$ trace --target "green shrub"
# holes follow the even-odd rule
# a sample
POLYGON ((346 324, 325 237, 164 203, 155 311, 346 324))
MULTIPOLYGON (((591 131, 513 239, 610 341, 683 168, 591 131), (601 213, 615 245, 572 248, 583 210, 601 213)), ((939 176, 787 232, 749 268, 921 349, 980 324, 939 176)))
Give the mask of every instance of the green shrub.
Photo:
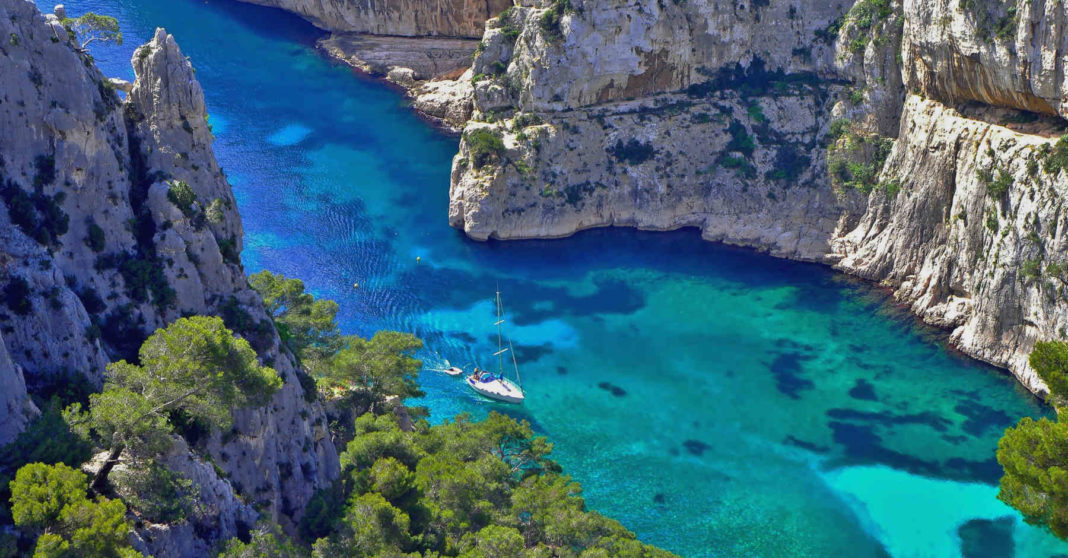
POLYGON ((33 309, 31 298, 32 291, 27 281, 21 277, 13 277, 4 287, 2 292, 5 305, 13 312, 18 315, 28 315, 33 309))
POLYGON ((34 186, 39 189, 44 186, 52 184, 55 180, 56 174, 55 158, 51 155, 40 155, 35 158, 35 164, 36 174, 34 180, 34 186))
POLYGON ((546 36, 551 41, 558 41, 562 39, 561 21, 565 13, 569 13, 573 11, 569 0, 555 0, 552 6, 544 12, 539 20, 539 26, 546 36))
POLYGON ((147 302, 150 294, 154 304, 159 308, 166 308, 172 306, 176 299, 176 293, 170 286, 165 275, 163 263, 156 257, 147 257, 126 253, 108 254, 98 257, 95 266, 98 270, 107 269, 117 269, 124 280, 128 296, 136 302, 147 302))
POLYGON ((757 172, 755 166, 747 159, 743 157, 727 155, 721 158, 719 162, 720 166, 726 169, 734 170, 739 177, 750 179, 755 178, 757 172))
POLYGON ((1034 260, 1026 260, 1021 266, 1020 273, 1024 280, 1028 282, 1038 279, 1042 276, 1041 260, 1036 259, 1034 260))
POLYGON ((1052 148, 1046 148, 1043 152, 1043 170, 1048 173, 1055 174, 1062 170, 1068 169, 1068 133, 1059 138, 1052 148))
POLYGON ((87 246, 97 253, 101 252, 105 249, 106 245, 105 231, 95 223, 90 223, 88 227, 88 233, 85 241, 87 246))
POLYGON ((0 189, 0 198, 6 203, 10 219, 25 234, 46 247, 55 243, 58 237, 66 233, 69 227, 69 217, 62 210, 61 205, 66 196, 64 192, 59 192, 51 197, 39 191, 30 195, 10 179, 0 189))
POLYGON ((646 143, 632 138, 625 143, 621 140, 617 140, 615 145, 605 150, 617 159, 631 165, 637 165, 643 163, 655 156, 656 152, 651 143, 646 143))
POLYGON ((728 127, 727 133, 732 137, 724 150, 728 152, 741 152, 748 158, 753 154, 756 145, 754 140, 745 127, 745 126, 736 120, 732 120, 728 127))
POLYGON ((185 181, 173 181, 170 185, 167 195, 168 199, 179 208, 184 215, 188 218, 194 217, 195 209, 193 205, 197 200, 195 192, 192 189, 185 181))
POLYGON ((864 193, 869 193, 880 186, 877 178, 893 146, 892 140, 875 134, 862 134, 843 124, 840 137, 828 146, 828 169, 834 187, 840 191, 848 189, 855 189, 864 193))
POLYGON ((998 168, 996 176, 990 170, 980 169, 977 173, 977 177, 981 183, 985 185, 988 195, 995 200, 1001 200, 1014 183, 1013 178, 1011 174, 998 168))
POLYGON ((479 128, 466 134, 466 138, 468 145, 472 166, 477 169, 498 160, 505 150, 503 139, 493 131, 487 128, 479 128))
POLYGON ((197 492, 196 487, 190 480, 151 460, 147 465, 116 471, 112 477, 118 493, 125 502, 138 511, 140 516, 155 523, 177 523, 187 518, 193 509, 197 492))
POLYGON ((988 42, 995 38, 1002 40, 1009 40, 1015 35, 1017 27, 1016 12, 1016 6, 1014 1, 996 0, 959 0, 959 7, 973 19, 978 37, 983 40, 988 42))
POLYGON ((217 245, 225 262, 236 265, 240 265, 240 255, 237 249, 236 241, 233 237, 226 239, 220 239, 216 237, 217 245))

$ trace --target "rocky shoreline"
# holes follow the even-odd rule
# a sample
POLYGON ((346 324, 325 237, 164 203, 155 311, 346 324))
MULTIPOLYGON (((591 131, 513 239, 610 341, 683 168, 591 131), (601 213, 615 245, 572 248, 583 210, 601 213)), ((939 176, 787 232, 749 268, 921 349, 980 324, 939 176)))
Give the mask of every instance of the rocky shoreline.
MULTIPOLYGON (((404 87, 415 109, 463 135, 452 169, 449 222, 475 239, 559 238, 596 226, 627 226, 656 231, 696 226, 708 240, 747 246, 781 257, 820 262, 887 287, 925 321, 948 330, 954 343, 970 356, 1009 370, 1035 394, 1046 391, 1025 360, 1036 340, 1068 338, 1068 223, 1060 210, 1068 199, 1068 179, 1053 161, 1066 116, 1063 68, 1068 61, 1068 48, 1061 44, 1068 11, 1062 4, 978 2, 960 9, 950 0, 862 0, 847 5, 771 0, 747 6, 629 2, 533 0, 482 12, 487 21, 468 73, 458 79, 418 79, 432 73, 395 42, 372 56, 327 39, 332 55, 404 87), (1052 124, 1040 130, 1027 128, 1035 119, 1052 124)), ((319 26, 349 32, 358 10, 319 26)), ((256 0, 304 13, 312 8, 299 0, 256 0)), ((443 29, 422 29, 423 35, 438 35, 443 29)))
POLYGON ((470 61, 478 45, 478 41, 463 39, 447 39, 428 37, 413 38, 336 33, 318 41, 317 46, 325 55, 364 74, 399 87, 417 113, 447 133, 458 134, 471 116, 473 89, 471 85, 470 61))

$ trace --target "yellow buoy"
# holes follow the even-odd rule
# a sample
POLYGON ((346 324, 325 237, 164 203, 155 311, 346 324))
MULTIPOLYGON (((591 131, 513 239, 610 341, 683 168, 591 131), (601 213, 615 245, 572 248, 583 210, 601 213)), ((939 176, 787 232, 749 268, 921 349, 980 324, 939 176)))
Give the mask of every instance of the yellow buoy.
POLYGON ((416 261, 419 262, 421 261, 421 257, 417 256, 416 261))
POLYGON ((353 286, 355 288, 359 288, 359 283, 354 283, 353 286))

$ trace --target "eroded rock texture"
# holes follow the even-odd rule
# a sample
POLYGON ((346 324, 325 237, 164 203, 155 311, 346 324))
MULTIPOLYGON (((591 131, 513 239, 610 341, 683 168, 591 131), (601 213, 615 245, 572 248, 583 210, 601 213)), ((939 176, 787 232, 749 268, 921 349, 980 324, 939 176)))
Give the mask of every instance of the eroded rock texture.
POLYGON ((242 229, 232 192, 214 157, 203 94, 190 65, 173 38, 162 29, 132 57, 137 79, 124 102, 86 56, 77 52, 64 29, 24 0, 0 0, 0 33, 6 38, 0 50, 0 184, 4 210, 0 211, 0 326, 6 351, 0 351, 0 375, 4 398, 0 405, 4 437, 18 431, 31 409, 21 405, 20 370, 31 393, 83 377, 99 387, 107 362, 133 357, 147 334, 185 314, 218 314, 285 378, 285 385, 266 408, 238 411, 232 432, 214 433, 177 459, 187 461, 196 481, 213 494, 212 529, 158 525, 143 534, 144 545, 157 557, 202 555, 199 551, 236 534, 253 505, 281 524, 292 527, 315 490, 329 483, 339 471, 321 406, 305 396, 292 357, 284 351, 257 295, 248 287, 240 260, 242 229), (208 456, 222 470, 222 479, 202 460, 208 456))
POLYGON ((780 256, 820 261, 889 286, 925 320, 951 330, 953 339, 967 354, 1010 369, 1033 391, 1045 389, 1025 361, 1036 340, 1065 337, 1065 248, 1061 241, 1066 175, 1050 161, 1065 124, 1064 25, 1068 12, 1063 3, 1032 1, 859 1, 855 3, 768 1, 750 3, 540 0, 522 3, 489 22, 473 67, 473 111, 452 168, 450 222, 474 238, 561 237, 591 226, 622 225, 661 230, 694 225, 709 239, 751 246, 780 256))

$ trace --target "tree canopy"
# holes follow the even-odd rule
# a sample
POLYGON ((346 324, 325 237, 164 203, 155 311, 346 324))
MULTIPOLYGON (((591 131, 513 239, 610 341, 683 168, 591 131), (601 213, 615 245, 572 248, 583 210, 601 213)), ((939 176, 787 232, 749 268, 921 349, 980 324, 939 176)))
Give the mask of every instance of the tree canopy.
POLYGON ((235 338, 218 317, 195 316, 180 319, 150 335, 139 351, 140 365, 119 361, 108 366, 103 392, 90 396, 89 421, 93 430, 111 450, 112 456, 94 481, 94 487, 100 486, 120 454, 127 447, 145 455, 163 452, 169 445, 172 429, 171 418, 176 411, 219 430, 229 429, 232 423, 232 409, 264 405, 282 385, 281 379, 273 369, 259 364, 255 353, 246 340, 235 338))
POLYGON ((534 434, 528 424, 494 412, 481 422, 462 415, 435 427, 421 421, 413 432, 402 431, 393 416, 365 414, 356 420, 356 434, 341 457, 343 474, 329 499, 334 502, 331 512, 306 516, 302 533, 327 533, 314 543, 315 557, 343 555, 380 556, 462 556, 467 558, 525 556, 622 556, 647 557, 671 555, 641 543, 618 523, 586 509, 579 485, 560 473, 560 467, 548 457, 552 445, 534 434), (306 524, 313 521, 320 524, 316 529, 306 524))
POLYGON ((1041 341, 1036 344, 1028 359, 1030 365, 1050 389, 1050 402, 1059 407, 1064 406, 1068 399, 1068 343, 1057 341, 1041 341))
MULTIPOLYGON (((392 398, 404 399, 424 395, 418 386, 418 374, 423 364, 413 356, 423 346, 422 341, 410 334, 390 331, 379 331, 369 339, 353 335, 341 336, 336 320, 338 306, 334 301, 317 298, 306 292, 302 281, 264 270, 249 277, 250 286, 260 294, 267 311, 272 317, 283 341, 317 382, 317 386, 333 399, 347 399, 350 407, 380 411, 379 403, 392 398), (362 399, 362 405, 356 405, 356 399, 362 399)), ((343 421, 350 425, 355 415, 344 414, 343 421)))
MULTIPOLYGON (((1006 430, 998 445, 997 459, 1004 471, 1000 484, 999 499, 1020 511, 1028 523, 1047 527, 1058 537, 1068 540, 1068 424, 1044 418, 1037 420, 1025 416, 1017 425, 1006 430)), ((1049 400, 1057 409, 1059 417, 1068 396, 1068 342, 1038 342, 1029 357, 1029 363, 1050 390, 1049 400)))
POLYGON ((379 331, 369 340, 354 336, 343 336, 341 349, 328 358, 323 360, 316 370, 318 376, 329 385, 350 389, 364 390, 372 395, 372 403, 391 396, 403 398, 423 396, 418 386, 418 375, 423 363, 413 357, 414 352, 424 347, 422 341, 410 334, 388 331, 379 331))
POLYGON ((141 556, 129 546, 128 538, 131 527, 125 517, 126 508, 121 501, 99 497, 91 501, 87 496, 87 478, 85 474, 62 464, 50 465, 36 463, 21 467, 11 485, 12 513, 15 525, 24 530, 38 534, 34 558, 76 558, 86 556, 105 558, 127 558, 141 556))
POLYGON ((306 292, 302 281, 264 270, 249 277, 249 284, 262 298, 267 311, 273 318, 283 342, 301 361, 316 361, 332 354, 339 348, 340 334, 335 320, 339 308, 336 302, 326 299, 318 299, 306 292))
POLYGON ((66 18, 62 24, 82 38, 81 49, 85 49, 94 41, 107 42, 112 42, 121 47, 123 38, 117 19, 113 17, 90 12, 76 18, 66 18))

